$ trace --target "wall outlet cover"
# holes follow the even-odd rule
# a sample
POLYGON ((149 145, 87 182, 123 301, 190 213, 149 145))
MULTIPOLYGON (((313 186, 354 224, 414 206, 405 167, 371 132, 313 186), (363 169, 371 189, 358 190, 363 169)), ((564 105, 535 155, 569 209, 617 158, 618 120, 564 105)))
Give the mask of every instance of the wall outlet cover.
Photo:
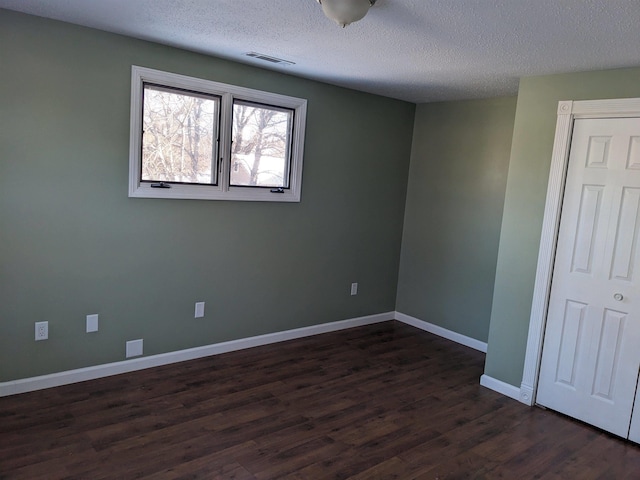
POLYGON ((352 296, 357 295, 358 289, 358 283, 355 283, 355 282, 351 284, 351 294, 352 296))
POLYGON ((126 358, 128 358, 143 355, 143 339, 136 339, 138 340, 126 341, 126 358))
POLYGON ((204 317, 205 306, 205 302, 196 302, 195 305, 195 313, 194 318, 200 318, 204 317))
POLYGON ((35 339, 36 341, 47 340, 48 338, 48 321, 44 321, 40 322, 36 322, 35 325, 35 339))

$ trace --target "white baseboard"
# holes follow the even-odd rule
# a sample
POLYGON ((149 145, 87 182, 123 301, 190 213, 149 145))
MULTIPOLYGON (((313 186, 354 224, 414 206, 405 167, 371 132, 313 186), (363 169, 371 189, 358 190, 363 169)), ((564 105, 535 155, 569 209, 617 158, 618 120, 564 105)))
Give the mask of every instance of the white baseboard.
POLYGON ((495 391, 501 394, 516 400, 520 401, 520 389, 514 386, 496 379, 485 374, 480 377, 480 384, 485 387, 495 391))
POLYGON ((521 385, 520 390, 519 401, 524 404, 530 406, 534 406, 534 386, 528 385, 523 382, 521 385))
POLYGON ((475 339, 458 333, 428 322, 410 316, 396 311, 395 316, 396 320, 455 342, 485 353, 487 352, 487 343, 475 339))
POLYGON ((224 342, 177 351, 106 364, 77 369, 0 383, 0 397, 33 391, 135 371, 224 353, 239 350, 351 328, 393 320, 396 312, 388 312, 366 316, 262 335, 224 342))

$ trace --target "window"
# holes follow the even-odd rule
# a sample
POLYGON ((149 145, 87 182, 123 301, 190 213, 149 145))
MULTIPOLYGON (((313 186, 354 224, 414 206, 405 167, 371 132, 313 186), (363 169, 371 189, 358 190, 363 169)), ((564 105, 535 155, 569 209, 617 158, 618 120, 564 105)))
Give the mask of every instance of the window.
POLYGON ((186 184, 217 184, 217 155, 220 97, 204 95, 151 84, 143 84, 143 93, 141 182, 162 182, 186 184))
POLYGON ((233 166, 230 178, 230 186, 257 186, 262 187, 289 188, 290 154, 291 133, 294 114, 293 110, 255 104, 250 102, 240 101, 234 101, 233 112, 233 124, 231 161, 233 166))
POLYGON ((134 66, 132 70, 132 87, 129 192, 129 197, 191 199, 300 202, 304 134, 306 115, 306 100, 270 93, 134 66))

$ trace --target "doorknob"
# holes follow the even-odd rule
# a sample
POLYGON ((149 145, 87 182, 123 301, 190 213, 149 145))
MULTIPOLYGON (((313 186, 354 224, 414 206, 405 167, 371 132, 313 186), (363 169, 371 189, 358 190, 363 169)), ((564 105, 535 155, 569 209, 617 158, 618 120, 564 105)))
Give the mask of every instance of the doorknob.
POLYGON ((621 293, 615 293, 614 296, 613 296, 616 301, 621 301, 625 298, 624 297, 621 293))

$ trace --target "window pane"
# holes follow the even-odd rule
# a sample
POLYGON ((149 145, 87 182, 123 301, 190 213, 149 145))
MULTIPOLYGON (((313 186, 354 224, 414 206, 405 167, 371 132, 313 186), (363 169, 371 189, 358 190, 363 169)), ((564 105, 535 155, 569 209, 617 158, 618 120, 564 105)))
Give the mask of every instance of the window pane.
POLYGON ((198 184, 217 184, 216 172, 217 121, 219 114, 219 98, 151 85, 144 85, 144 92, 141 181, 159 181, 198 184))
POLYGON ((289 188, 290 150, 293 110, 267 106, 240 101, 234 101, 233 110, 233 124, 230 181, 231 186, 279 187, 289 188))

